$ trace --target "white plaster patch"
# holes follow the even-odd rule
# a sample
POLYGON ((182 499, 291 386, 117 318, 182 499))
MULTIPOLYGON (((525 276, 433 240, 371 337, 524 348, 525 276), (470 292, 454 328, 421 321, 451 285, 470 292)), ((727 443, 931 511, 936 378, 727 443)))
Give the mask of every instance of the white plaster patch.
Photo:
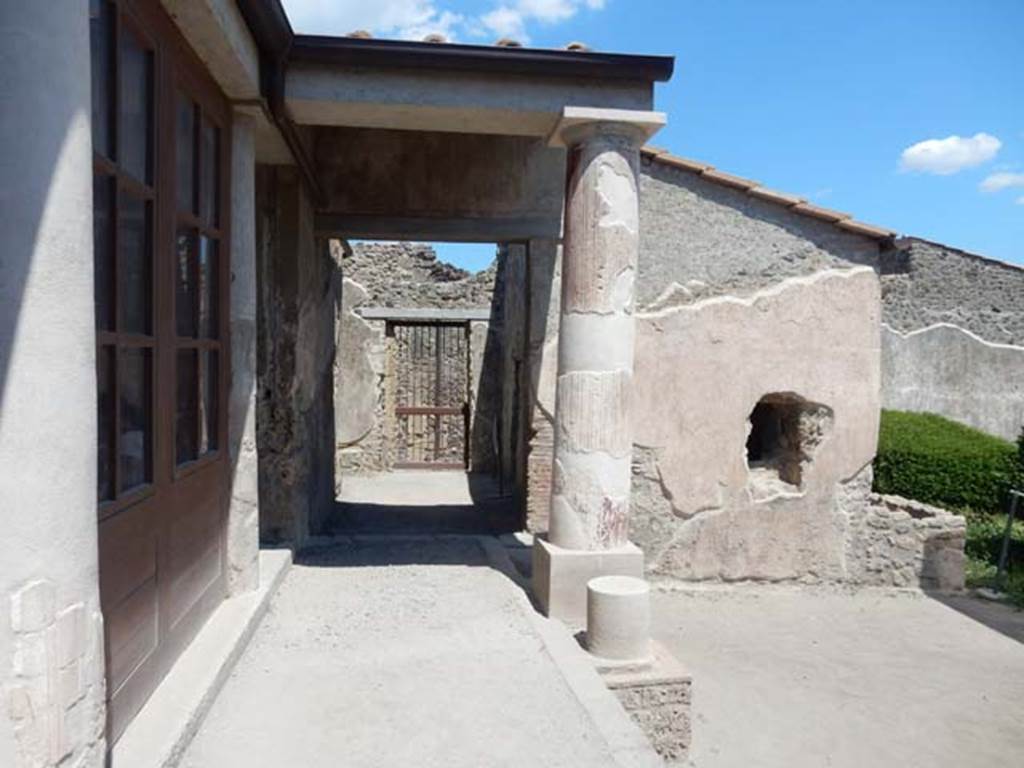
POLYGON ((631 172, 618 169, 607 160, 603 160, 597 169, 596 192, 601 201, 601 210, 599 216, 598 226, 605 228, 623 227, 631 234, 636 235, 639 229, 639 215, 635 180, 631 172))

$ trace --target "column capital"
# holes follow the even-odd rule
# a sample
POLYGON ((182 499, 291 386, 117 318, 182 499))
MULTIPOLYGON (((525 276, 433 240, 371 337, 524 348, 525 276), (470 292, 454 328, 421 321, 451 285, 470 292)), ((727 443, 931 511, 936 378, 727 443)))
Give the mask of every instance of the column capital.
POLYGON ((592 137, 600 135, 610 135, 621 136, 631 140, 639 147, 666 124, 666 116, 663 112, 603 108, 566 106, 548 137, 548 146, 557 147, 569 147, 583 142, 592 137))

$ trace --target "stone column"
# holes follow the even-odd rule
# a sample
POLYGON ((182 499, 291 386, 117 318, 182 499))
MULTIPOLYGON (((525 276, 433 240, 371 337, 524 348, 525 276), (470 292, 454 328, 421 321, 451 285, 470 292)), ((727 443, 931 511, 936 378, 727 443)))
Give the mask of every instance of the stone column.
POLYGON ((231 179, 231 289, 230 294, 231 366, 231 384, 229 394, 229 453, 232 475, 227 537, 228 591, 233 595, 256 589, 259 582, 259 530, 258 459, 256 439, 256 312, 255 151, 254 136, 255 122, 252 116, 236 109, 233 121, 231 179))
POLYGON ((102 766, 104 755, 104 656, 98 585, 97 514, 97 412, 93 264, 89 4, 78 0, 56 0, 30 3, 0 3, 0 219, 0 516, 4 527, 0 551, 0 766, 68 765, 102 766))
POLYGON ((633 300, 639 242, 638 149, 645 139, 664 122, 656 113, 567 109, 555 136, 568 148, 569 178, 565 208, 552 490, 548 539, 539 540, 535 553, 535 588, 545 612, 576 624, 585 616, 587 581, 594 576, 614 574, 641 577, 643 572, 643 553, 628 541, 632 440, 629 410, 633 369, 634 329, 633 300))

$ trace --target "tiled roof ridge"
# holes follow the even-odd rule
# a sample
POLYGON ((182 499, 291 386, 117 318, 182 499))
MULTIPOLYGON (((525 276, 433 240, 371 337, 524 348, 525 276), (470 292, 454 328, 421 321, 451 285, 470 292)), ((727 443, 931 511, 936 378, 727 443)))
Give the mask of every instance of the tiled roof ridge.
POLYGON ((660 164, 693 173, 713 183, 739 190, 759 199, 778 204, 796 213, 828 222, 844 230, 881 241, 889 241, 897 236, 897 232, 854 220, 850 214, 836 211, 809 203, 806 199, 765 187, 760 182, 733 175, 719 170, 708 164, 674 155, 663 149, 647 145, 640 150, 642 155, 660 164))

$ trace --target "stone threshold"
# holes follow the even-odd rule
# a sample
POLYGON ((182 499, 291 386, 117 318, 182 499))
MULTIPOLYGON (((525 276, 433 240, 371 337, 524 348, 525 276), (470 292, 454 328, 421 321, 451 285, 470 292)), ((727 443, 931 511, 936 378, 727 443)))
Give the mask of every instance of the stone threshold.
POLYGON ((271 601, 292 563, 292 551, 285 549, 260 550, 259 559, 260 581, 257 590, 227 599, 219 606, 123 734, 109 755, 108 768, 172 768, 177 765, 268 609, 271 601))

